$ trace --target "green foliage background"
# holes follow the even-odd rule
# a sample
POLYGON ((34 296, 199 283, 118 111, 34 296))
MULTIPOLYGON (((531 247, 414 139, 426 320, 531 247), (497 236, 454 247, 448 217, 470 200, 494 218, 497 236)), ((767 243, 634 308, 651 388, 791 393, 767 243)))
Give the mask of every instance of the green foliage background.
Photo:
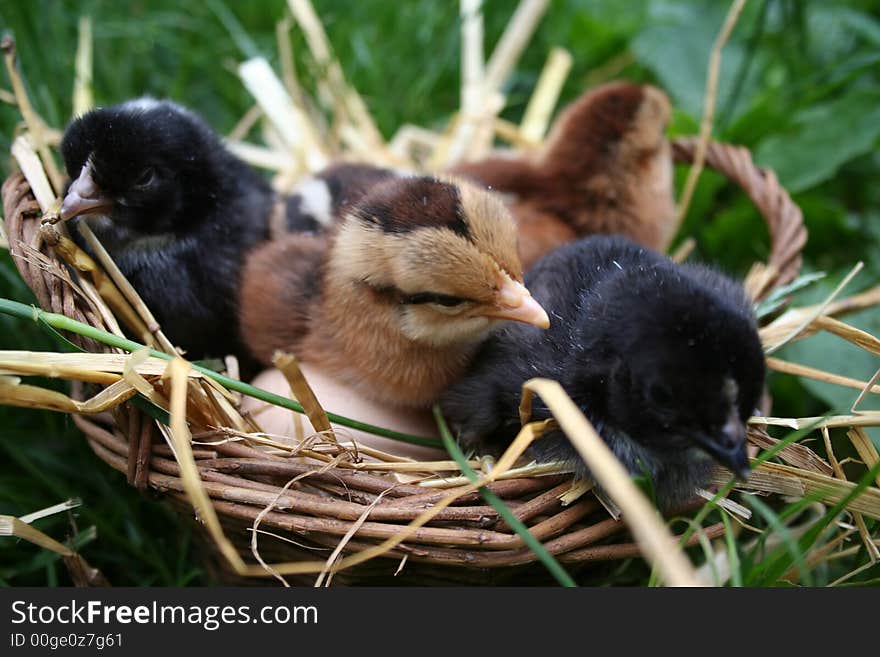
MULTIPOLYGON (((829 276, 800 295, 798 302, 821 298, 860 259, 867 265, 848 292, 876 285, 880 263, 880 3, 876 0, 753 0, 749 2, 724 53, 715 132, 716 138, 748 146, 759 163, 774 168, 804 211, 810 233, 805 271, 825 271, 829 276)), ((170 98, 194 108, 222 133, 228 131, 253 102, 234 74, 236 63, 257 52, 277 65, 274 29, 287 8, 283 0, 181 2, 170 0, 4 0, 0 5, 0 29, 14 33, 27 85, 39 112, 56 128, 69 120, 78 17, 88 14, 94 21, 95 101, 105 105, 143 94, 170 98)), ((94 525, 97 537, 83 547, 83 554, 117 585, 181 585, 210 583, 187 524, 161 505, 128 489, 122 477, 98 461, 66 416, 0 407, 0 513, 21 515, 73 496, 84 500, 74 516, 44 519, 37 526, 58 538, 94 525)), ((614 76, 659 84, 670 94, 676 108, 671 134, 694 134, 701 114, 708 54, 728 7, 728 0, 555 0, 510 82, 506 118, 520 117, 549 48, 559 44, 575 55, 562 100, 570 100, 597 80, 595 72, 608 62, 620 64, 614 76)), ((441 126, 458 105, 459 38, 457 2, 313 0, 347 76, 361 92, 387 138, 402 122, 441 126)), ((682 234, 697 238, 697 256, 738 274, 767 253, 766 231, 748 200, 716 174, 704 174, 682 234)), ((0 584, 68 584, 63 566, 50 554, 11 539, 0 539, 0 584)), ((811 415, 849 407, 856 392, 770 375, 776 414, 811 415)), ((785 358, 866 379, 880 366, 876 360, 828 335, 792 345, 785 358)), ((33 326, 0 315, 0 349, 52 349, 56 346, 33 326)), ((485 0, 487 52, 494 43, 516 5, 513 0, 485 0)), ((4 252, 0 257, 0 296, 30 303, 34 300, 4 252)), ((647 583, 641 562, 626 562, 598 570, 593 583, 647 583)), ((16 108, 0 104, 0 152, 7 153, 19 118, 16 108)), ((294 29, 291 36, 299 71, 309 89, 310 72, 301 35, 294 29)), ((880 311, 867 311, 849 321, 880 335, 880 311)), ((5 177, 12 167, 8 156, 1 157, 0 172, 5 177)), ((835 574, 822 571, 813 582, 822 584, 835 574)), ((864 582, 877 575, 874 567, 863 574, 864 582)))

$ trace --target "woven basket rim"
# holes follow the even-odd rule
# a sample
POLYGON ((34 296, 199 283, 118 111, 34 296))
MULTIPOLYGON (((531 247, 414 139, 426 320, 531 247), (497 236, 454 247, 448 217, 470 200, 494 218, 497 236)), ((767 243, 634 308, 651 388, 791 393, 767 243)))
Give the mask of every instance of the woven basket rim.
MULTIPOLYGON (((273 510, 263 515, 261 525, 308 537, 309 548, 285 548, 284 559, 291 560, 291 553, 314 559, 312 549, 333 549, 381 492, 385 496, 347 545, 346 550, 362 550, 393 535, 446 493, 400 484, 388 490, 389 481, 380 476, 336 468, 327 473, 314 474, 318 466, 275 458, 243 444, 228 443, 203 450, 197 464, 218 515, 235 530, 247 527, 275 499, 273 510), (319 486, 322 494, 292 488, 285 492, 269 481, 290 478, 311 470, 308 481, 319 486)), ((405 556, 413 564, 424 564, 431 576, 459 581, 483 578, 485 570, 518 572, 538 559, 498 517, 494 508, 481 504, 478 493, 467 495, 378 561, 396 563, 405 556)), ((640 554, 637 545, 620 540, 624 524, 602 515, 599 503, 590 497, 564 508, 558 499, 571 485, 571 476, 557 475, 506 480, 489 485, 525 523, 533 522, 530 529, 560 561, 573 565, 640 554), (613 538, 618 543, 596 545, 613 538)), ((758 300, 797 277, 807 235, 802 213, 772 171, 756 166, 747 148, 711 141, 705 152, 705 164, 738 185, 751 200, 767 224, 771 245, 764 275, 752 295, 758 300)), ((108 321, 69 283, 56 274, 63 266, 37 230, 41 213, 21 172, 13 172, 3 184, 2 192, 10 252, 23 280, 34 292, 42 308, 106 330, 108 321), (37 252, 58 268, 55 272, 32 256, 37 252)), ((154 442, 155 421, 127 403, 110 416, 92 417, 74 415, 75 424, 86 434, 90 447, 102 461, 126 475, 129 483, 141 490, 150 488, 167 493, 172 500, 185 500, 179 467, 161 441, 154 442)), ((672 156, 677 163, 692 162, 697 148, 696 138, 673 139, 672 156)), ((347 577, 372 576, 378 567, 369 561, 347 573, 347 577)), ((237 548, 245 558, 251 554, 247 532, 237 532, 237 548)), ((107 351, 107 347, 85 339, 75 340, 87 351, 107 351)), ((721 525, 707 528, 709 535, 721 535, 721 525)))

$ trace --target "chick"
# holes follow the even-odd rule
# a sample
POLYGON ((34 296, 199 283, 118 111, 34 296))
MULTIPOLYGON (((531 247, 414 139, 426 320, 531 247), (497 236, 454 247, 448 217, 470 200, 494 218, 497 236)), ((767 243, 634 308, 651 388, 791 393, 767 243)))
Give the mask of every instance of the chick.
POLYGON ((337 219, 343 216, 345 207, 358 201, 374 186, 378 183, 400 175, 396 170, 378 167, 364 163, 339 162, 329 166, 313 176, 306 177, 298 183, 293 193, 285 199, 285 224, 280 228, 273 231, 276 236, 294 232, 307 232, 320 233, 331 227, 337 219))
MULTIPOLYGON (((465 447, 500 452, 520 430, 518 410, 523 382, 536 376, 556 379, 596 427, 601 436, 631 473, 651 476, 660 505, 670 507, 692 498, 696 487, 707 485, 713 458, 743 478, 750 471, 745 449, 746 422, 756 407, 763 387, 764 359, 749 299, 740 285, 708 267, 677 264, 622 237, 592 237, 566 245, 544 258, 526 276, 526 284, 553 319, 549 332, 518 325, 505 326, 484 344, 468 373, 443 394, 440 405, 458 439, 465 447)), ((557 429, 534 443, 528 452, 539 462, 569 460, 581 476, 589 473, 564 434, 557 429)), ((551 417, 545 405, 535 399, 532 420, 551 417)))
MULTIPOLYGON (((90 112, 70 123, 60 147, 71 179, 61 210, 62 219, 85 218, 119 267, 155 315, 167 336, 193 358, 231 353, 247 358, 237 330, 237 287, 243 256, 255 245, 271 237, 299 231, 319 235, 332 223, 334 212, 394 172, 367 165, 337 164, 302 182, 292 194, 281 200, 258 173, 228 151, 214 132, 192 112, 172 102, 141 98, 90 112)), ((321 243, 316 237, 305 236, 305 244, 321 243)))
POLYGON ((319 365, 323 372, 374 400, 403 406, 426 407, 435 401, 441 391, 462 373, 480 342, 503 320, 515 320, 546 328, 550 320, 522 284, 522 269, 517 253, 515 224, 500 199, 468 183, 449 178, 395 177, 374 186, 357 203, 346 205, 325 251, 319 242, 307 243, 293 236, 262 246, 249 257, 243 271, 241 302, 241 329, 254 356, 267 365, 276 350, 292 350, 301 360, 319 365))
POLYGON ((623 234, 648 247, 665 252, 673 238, 676 229, 671 150, 664 133, 671 112, 668 97, 656 87, 615 81, 584 94, 563 110, 554 123, 543 147, 534 156, 492 157, 485 160, 460 164, 453 171, 507 195, 509 208, 519 224, 521 258, 526 271, 541 257, 563 243, 592 234, 623 234))
POLYGON ((238 274, 245 252, 268 237, 268 220, 277 196, 261 176, 226 150, 218 136, 194 113, 171 102, 144 98, 93 110, 74 120, 65 131, 60 150, 72 181, 62 204, 61 219, 86 217, 91 228, 156 317, 169 339, 193 358, 245 353, 235 327, 238 274))

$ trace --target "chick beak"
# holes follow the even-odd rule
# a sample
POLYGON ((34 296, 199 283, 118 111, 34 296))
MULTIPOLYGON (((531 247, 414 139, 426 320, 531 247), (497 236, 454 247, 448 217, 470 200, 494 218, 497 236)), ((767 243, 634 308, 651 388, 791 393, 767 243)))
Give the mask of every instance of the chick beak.
POLYGON ((83 168, 78 178, 70 186, 62 204, 60 216, 62 220, 68 220, 78 216, 89 214, 95 214, 109 210, 113 204, 112 200, 102 195, 100 189, 94 181, 92 175, 91 165, 87 163, 83 168))
POLYGON ((711 436, 707 434, 699 433, 694 436, 694 440, 700 447, 721 464, 729 469, 741 480, 749 479, 750 467, 746 449, 746 426, 739 418, 735 409, 733 407, 719 436, 711 436))
POLYGON ((485 316, 492 318, 524 322, 545 329, 549 328, 550 324, 548 315, 538 302, 533 298, 527 288, 520 283, 511 279, 507 274, 502 274, 496 297, 496 303, 485 312, 485 316))

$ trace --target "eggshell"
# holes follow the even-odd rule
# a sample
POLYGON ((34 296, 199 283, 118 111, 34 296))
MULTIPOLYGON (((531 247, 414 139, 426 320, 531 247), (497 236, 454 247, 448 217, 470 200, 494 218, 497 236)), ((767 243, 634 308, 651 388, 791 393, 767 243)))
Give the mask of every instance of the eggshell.
MULTIPOLYGON (((371 401, 347 386, 329 377, 313 366, 301 363, 301 369, 325 411, 381 427, 419 436, 439 437, 430 411, 396 407, 371 401)), ((424 447, 378 436, 332 423, 333 427, 340 430, 337 438, 343 441, 353 438, 357 444, 364 445, 397 455, 420 460, 448 460, 450 456, 443 450, 424 447)), ((307 417, 279 407, 269 405, 255 398, 245 397, 242 403, 243 410, 248 411, 265 432, 295 437, 294 415, 301 417, 306 436, 315 431, 307 417)), ((251 383, 255 386, 286 397, 291 395, 287 381, 278 369, 269 369, 258 375, 251 383)))

